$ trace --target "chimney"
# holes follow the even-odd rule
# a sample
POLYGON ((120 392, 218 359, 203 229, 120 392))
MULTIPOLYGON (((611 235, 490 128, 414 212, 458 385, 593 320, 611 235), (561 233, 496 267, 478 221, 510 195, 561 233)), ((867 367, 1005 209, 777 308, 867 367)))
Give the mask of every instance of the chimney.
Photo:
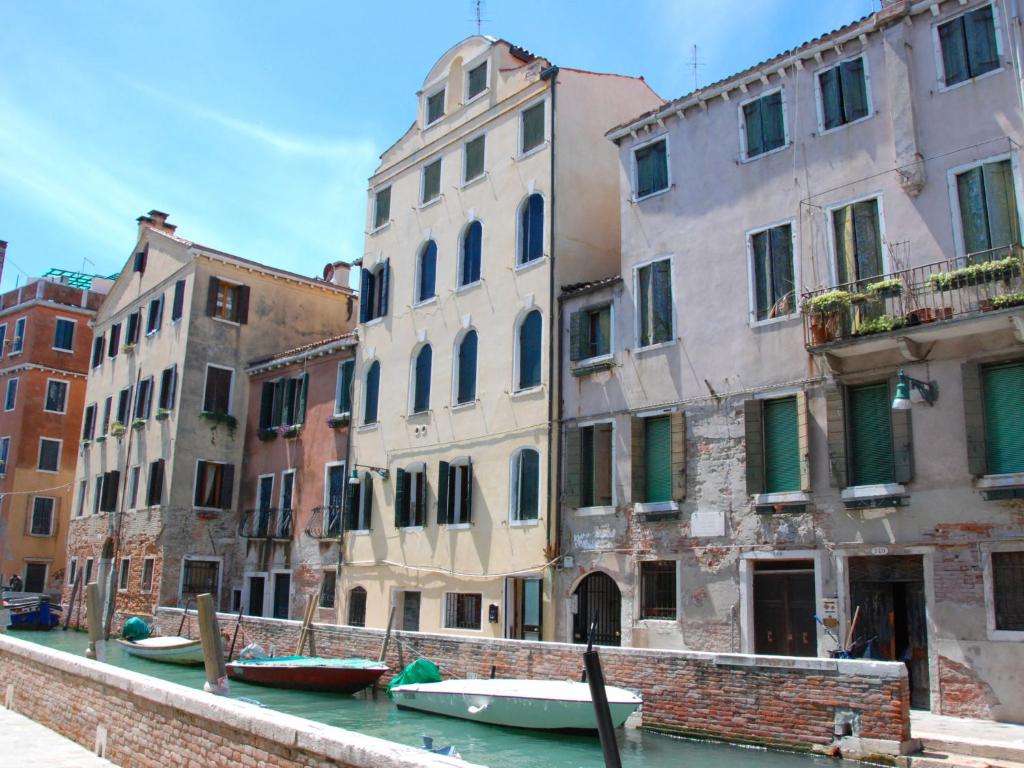
POLYGON ((169 235, 173 235, 177 227, 166 222, 170 214, 153 209, 147 214, 138 218, 137 221, 139 225, 139 237, 143 236, 143 231, 148 228, 162 232, 169 235))
POLYGON ((324 270, 325 279, 336 285, 343 287, 348 287, 351 268, 349 263, 342 261, 337 261, 327 265, 324 270))
POLYGON ((2 278, 5 260, 6 252, 8 244, 7 241, 0 240, 0 281, 2 281, 2 278))

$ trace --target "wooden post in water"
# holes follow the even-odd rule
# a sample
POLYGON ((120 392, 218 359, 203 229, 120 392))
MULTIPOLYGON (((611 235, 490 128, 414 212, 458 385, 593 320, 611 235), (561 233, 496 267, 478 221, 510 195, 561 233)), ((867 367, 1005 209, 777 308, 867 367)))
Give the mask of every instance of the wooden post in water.
POLYGON ((92 659, 103 661, 105 657, 105 647, 102 640, 103 631, 102 620, 102 598, 99 583, 94 582, 87 584, 86 591, 87 621, 89 640, 86 656, 92 659))
POLYGON ((302 655, 308 637, 310 646, 310 655, 315 655, 315 645, 313 637, 312 620, 316 607, 316 596, 312 594, 307 597, 307 601, 297 647, 295 655, 302 655))
POLYGON ((385 659, 395 616, 396 610, 396 605, 392 604, 387 625, 385 637, 384 637, 378 661, 383 662, 385 659))
POLYGON ((76 573, 72 589, 66 614, 65 615, 62 629, 66 631, 71 620, 75 602, 81 587, 82 577, 82 572, 76 573))
POLYGON ((223 646, 213 599, 210 594, 202 594, 197 597, 198 613, 198 620, 203 651, 206 680, 204 684, 204 691, 219 695, 228 695, 228 680, 225 666, 223 646))

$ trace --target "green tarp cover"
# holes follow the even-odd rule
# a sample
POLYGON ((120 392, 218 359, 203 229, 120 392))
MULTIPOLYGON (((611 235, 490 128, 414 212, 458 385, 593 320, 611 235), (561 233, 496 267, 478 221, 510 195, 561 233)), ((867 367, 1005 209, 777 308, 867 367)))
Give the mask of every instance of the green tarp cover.
POLYGON ((390 682, 387 688, 388 695, 391 696, 391 689, 397 686, 418 683, 428 683, 441 682, 442 678, 439 669, 436 664, 426 659, 418 659, 406 667, 395 677, 390 682))
POLYGON ((125 623, 122 632, 122 637, 126 640, 131 641, 135 641, 148 638, 152 632, 150 628, 140 617, 131 617, 125 623))

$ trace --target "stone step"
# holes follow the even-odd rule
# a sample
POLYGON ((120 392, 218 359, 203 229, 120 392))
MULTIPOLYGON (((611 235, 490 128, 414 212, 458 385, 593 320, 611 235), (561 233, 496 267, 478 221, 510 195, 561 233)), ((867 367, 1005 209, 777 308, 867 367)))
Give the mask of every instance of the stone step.
POLYGON ((977 756, 926 750, 908 757, 907 764, 908 768, 1024 768, 1024 762, 1010 761, 977 756))
POLYGON ((1010 743, 976 739, 964 736, 937 735, 925 734, 920 735, 914 734, 920 740, 922 753, 934 753, 1007 761, 1012 764, 1024 766, 1024 746, 1017 743, 1010 743))

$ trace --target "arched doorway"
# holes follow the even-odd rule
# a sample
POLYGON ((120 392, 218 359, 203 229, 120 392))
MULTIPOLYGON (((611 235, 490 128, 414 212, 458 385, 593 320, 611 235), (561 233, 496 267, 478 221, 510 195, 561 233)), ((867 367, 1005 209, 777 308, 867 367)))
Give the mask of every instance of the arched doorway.
POLYGON ((621 645, 621 593, 614 580, 604 572, 595 571, 584 578, 579 584, 574 594, 573 643, 587 643, 590 620, 596 618, 594 643, 599 645, 616 646, 621 645))

